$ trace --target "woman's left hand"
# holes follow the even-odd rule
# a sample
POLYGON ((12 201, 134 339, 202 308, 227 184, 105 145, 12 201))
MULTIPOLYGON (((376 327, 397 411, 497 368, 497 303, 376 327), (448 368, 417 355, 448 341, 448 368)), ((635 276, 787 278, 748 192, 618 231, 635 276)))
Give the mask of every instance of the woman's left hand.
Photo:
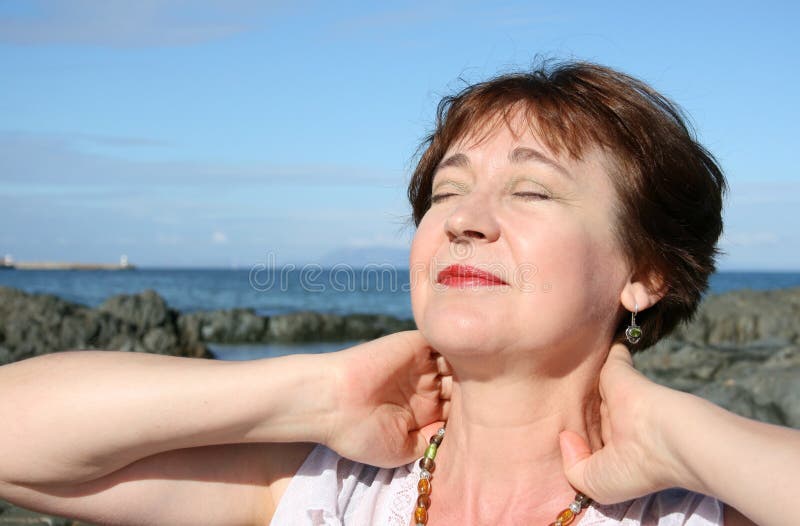
POLYGON ((775 513, 775 503, 790 502, 800 488, 797 478, 800 467, 800 431, 744 418, 694 395, 670 389, 652 382, 633 368, 631 356, 625 345, 613 345, 601 371, 599 383, 602 447, 592 452, 583 437, 571 431, 563 431, 559 437, 566 478, 575 488, 602 504, 620 502, 672 487, 679 487, 714 497, 725 503, 725 524, 769 526, 786 523, 786 514, 775 513))
POLYGON ((676 403, 682 394, 652 382, 633 367, 630 353, 623 344, 614 344, 600 373, 599 388, 602 401, 600 405, 602 448, 592 452, 584 438, 572 431, 564 431, 559 436, 566 477, 574 487, 600 503, 620 502, 676 485, 680 477, 676 472, 680 463, 673 456, 663 434, 659 428, 659 416, 666 404, 676 403))

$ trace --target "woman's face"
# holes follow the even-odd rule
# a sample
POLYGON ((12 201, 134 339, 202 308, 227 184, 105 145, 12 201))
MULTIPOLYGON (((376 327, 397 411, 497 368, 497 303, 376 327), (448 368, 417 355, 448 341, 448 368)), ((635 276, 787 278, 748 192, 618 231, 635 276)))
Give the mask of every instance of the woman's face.
POLYGON ((558 350, 584 349, 587 354, 601 344, 607 347, 619 316, 620 293, 630 273, 613 231, 615 194, 605 165, 610 165, 599 150, 587 151, 580 161, 552 154, 518 118, 513 132, 502 123, 484 141, 465 140, 453 145, 444 156, 433 179, 432 204, 419 225, 411 247, 412 310, 418 327, 435 349, 449 357, 479 353, 547 351, 540 356, 566 356, 558 350), (439 273, 452 265, 471 266, 499 277, 502 282, 461 275, 457 268, 439 278, 439 273))

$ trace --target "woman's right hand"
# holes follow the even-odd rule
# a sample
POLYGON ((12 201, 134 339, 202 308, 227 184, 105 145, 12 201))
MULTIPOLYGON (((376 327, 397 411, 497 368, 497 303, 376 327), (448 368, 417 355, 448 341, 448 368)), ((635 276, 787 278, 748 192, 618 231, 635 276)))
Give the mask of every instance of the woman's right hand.
POLYGON ((449 369, 443 358, 431 348, 418 330, 391 334, 330 355, 332 369, 335 409, 327 430, 325 444, 344 457, 360 462, 381 467, 395 467, 412 461, 422 455, 430 437, 447 418, 452 380, 449 369))

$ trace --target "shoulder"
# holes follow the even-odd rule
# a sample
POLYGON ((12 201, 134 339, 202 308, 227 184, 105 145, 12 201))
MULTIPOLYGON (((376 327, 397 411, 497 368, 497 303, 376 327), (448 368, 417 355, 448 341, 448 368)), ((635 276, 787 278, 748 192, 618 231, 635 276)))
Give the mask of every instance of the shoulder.
POLYGON ((724 524, 723 511, 723 504, 715 498, 678 488, 673 488, 641 497, 633 500, 611 505, 593 505, 579 526, 592 526, 606 523, 611 520, 634 524, 665 526, 720 526, 724 524))
POLYGON ((411 465, 390 469, 380 468, 363 464, 344 458, 325 446, 318 445, 311 452, 288 484, 281 496, 271 522, 272 526, 311 524, 394 524, 390 517, 396 515, 403 518, 403 524, 407 521, 416 497, 411 465))

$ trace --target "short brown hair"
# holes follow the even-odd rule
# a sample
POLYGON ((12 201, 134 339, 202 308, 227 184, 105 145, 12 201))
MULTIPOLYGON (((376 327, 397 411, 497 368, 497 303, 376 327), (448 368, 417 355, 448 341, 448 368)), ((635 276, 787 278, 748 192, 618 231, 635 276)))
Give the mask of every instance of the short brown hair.
MULTIPOLYGON (((673 330, 678 323, 691 318, 708 286, 708 278, 715 269, 715 258, 720 252, 716 245, 722 230, 722 206, 726 183, 723 173, 712 155, 697 141, 680 108, 642 81, 604 66, 585 62, 544 63, 527 72, 506 74, 465 88, 455 95, 446 97, 439 103, 435 129, 420 145, 421 155, 408 187, 414 223, 417 227, 430 206, 431 184, 437 167, 450 146, 478 130, 499 116, 509 125, 512 113, 522 108, 527 121, 538 131, 539 138, 556 154, 565 153, 578 160, 589 147, 598 146, 608 153, 615 166, 610 175, 618 197, 617 222, 612 228, 634 272, 655 275, 663 286, 664 296, 656 305, 640 313, 637 320, 643 331, 643 337, 633 349, 640 350, 650 346, 673 330)), ((624 332, 629 320, 622 308, 614 341, 625 342, 624 332)))

